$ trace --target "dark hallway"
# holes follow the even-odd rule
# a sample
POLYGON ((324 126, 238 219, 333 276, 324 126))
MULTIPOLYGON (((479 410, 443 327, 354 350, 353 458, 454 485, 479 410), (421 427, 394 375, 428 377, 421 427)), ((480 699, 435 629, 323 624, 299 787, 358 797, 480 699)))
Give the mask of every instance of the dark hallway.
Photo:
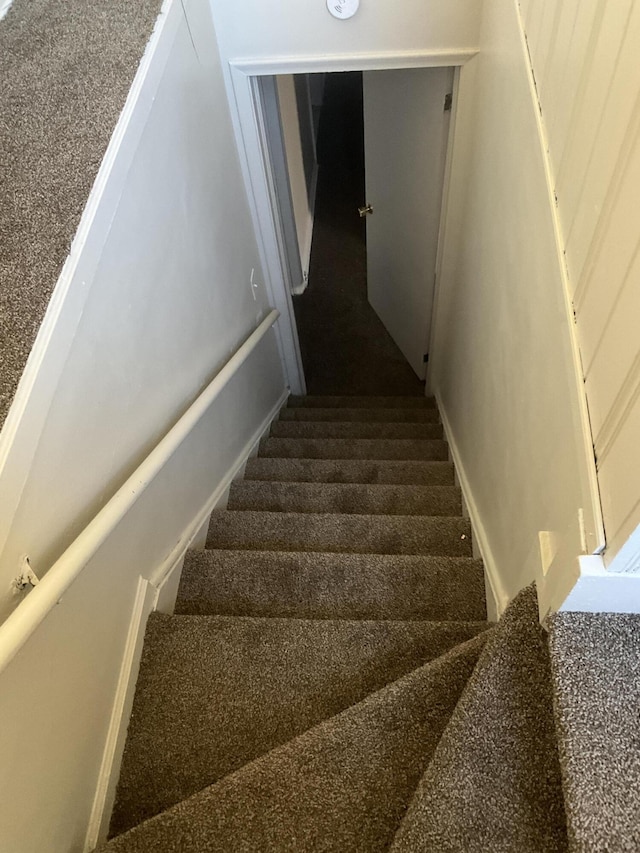
POLYGON ((357 209, 365 200, 364 173, 364 142, 362 116, 362 78, 360 73, 327 74, 324 103, 319 129, 318 146, 319 172, 308 288, 304 294, 293 298, 308 389, 308 394, 422 395, 425 389, 367 301, 366 260, 366 222, 358 216, 357 209))

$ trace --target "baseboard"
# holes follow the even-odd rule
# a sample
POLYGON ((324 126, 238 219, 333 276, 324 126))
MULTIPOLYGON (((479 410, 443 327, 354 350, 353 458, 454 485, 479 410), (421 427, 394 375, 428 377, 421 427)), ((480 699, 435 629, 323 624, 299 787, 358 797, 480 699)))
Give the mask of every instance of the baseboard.
POLYGON ((146 624, 149 615, 154 608, 158 593, 145 578, 139 577, 121 668, 115 694, 114 703, 90 818, 84 846, 85 853, 93 851, 98 844, 106 838, 118 780, 128 724, 131 711, 141 656, 146 624))
POLYGON ((106 836, 110 819, 136 684, 147 618, 156 608, 169 613, 178 585, 186 552, 199 537, 213 510, 225 507, 230 485, 243 471, 248 459, 255 454, 257 446, 290 394, 287 388, 253 433, 194 519, 187 527, 168 556, 147 579, 139 579, 119 677, 84 848, 85 853, 94 849, 106 836))
POLYGON ((150 577, 149 582, 156 588, 160 588, 165 579, 172 571, 176 564, 188 549, 214 509, 223 507, 231 484, 243 470, 263 435, 270 427, 272 422, 288 398, 290 393, 289 389, 285 389, 275 404, 252 435, 216 487, 198 514, 188 526, 168 556, 150 577))
POLYGON ((440 396, 436 391, 435 395, 443 427, 445 438, 448 443, 452 461, 454 465, 471 526, 474 545, 484 563, 485 581, 487 592, 487 609, 489 616, 496 619, 500 617, 509 603, 509 597, 504 588, 484 525, 468 479, 462 457, 440 396))

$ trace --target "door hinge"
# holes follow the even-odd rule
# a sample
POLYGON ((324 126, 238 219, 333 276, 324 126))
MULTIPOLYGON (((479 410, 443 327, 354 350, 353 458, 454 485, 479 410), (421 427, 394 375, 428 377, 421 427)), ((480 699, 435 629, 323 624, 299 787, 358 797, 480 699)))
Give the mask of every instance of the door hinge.
POLYGON ((425 353, 423 357, 423 361, 424 363, 428 363, 429 359, 429 354, 427 353, 425 353))
POLYGON ((444 111, 447 112, 447 111, 451 111, 452 107, 453 94, 452 93, 448 93, 445 97, 444 106, 444 111))

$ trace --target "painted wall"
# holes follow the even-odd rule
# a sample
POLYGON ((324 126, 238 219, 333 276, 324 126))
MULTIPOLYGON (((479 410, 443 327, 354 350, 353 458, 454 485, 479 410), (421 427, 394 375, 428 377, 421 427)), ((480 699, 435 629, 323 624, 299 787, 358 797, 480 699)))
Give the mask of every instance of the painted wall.
POLYGON ((553 199, 549 185, 537 105, 515 0, 485 0, 478 56, 462 68, 453 147, 452 174, 437 312, 432 383, 437 395, 498 603, 502 605, 542 571, 538 532, 545 531, 550 563, 559 556, 562 570, 574 571, 579 553, 591 552, 602 543, 595 476, 570 305, 562 264, 553 199))
POLYGON ((640 343, 638 320, 640 313, 640 231, 638 215, 638 188, 640 184, 640 7, 631 0, 606 3, 595 0, 567 0, 563 2, 519 0, 535 74, 563 238, 563 242, 582 355, 607 535, 606 563, 610 562, 640 521, 640 343))
MULTIPOLYGON (((16 605, 9 589, 20 555, 27 552, 41 575, 165 433, 255 327, 268 308, 208 7, 203 0, 186 2, 189 26, 180 0, 165 4, 166 16, 142 68, 100 174, 42 330, 28 379, 15 403, 22 413, 10 444, 5 440, 0 495, 3 523, 0 594, 5 614, 16 605), (253 267, 258 285, 254 294, 248 283, 253 267)), ((174 556, 183 549, 255 442, 281 400, 285 388, 273 329, 225 388, 219 398, 50 615, 0 677, 0 750, 4 767, 0 782, 0 848, 20 853, 81 851, 100 825, 106 749, 113 734, 112 715, 127 685, 126 661, 135 668, 135 654, 126 645, 144 620, 174 556), (141 576, 153 586, 135 611, 141 576)))
POLYGON ((384 0, 365 0, 354 17, 346 21, 335 20, 328 12, 325 0, 301 3, 296 0, 239 0, 234 4, 223 4, 210 0, 223 60, 308 57, 315 56, 323 60, 342 55, 467 47, 475 48, 482 5, 475 0, 405 0, 401 8, 384 0))

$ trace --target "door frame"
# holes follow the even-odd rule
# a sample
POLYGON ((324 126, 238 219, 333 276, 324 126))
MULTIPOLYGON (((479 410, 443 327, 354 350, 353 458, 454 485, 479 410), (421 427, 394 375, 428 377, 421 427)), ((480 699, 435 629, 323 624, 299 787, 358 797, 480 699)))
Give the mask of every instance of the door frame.
MULTIPOLYGON (((462 67, 477 54, 476 50, 432 50, 372 54, 346 54, 332 57, 306 56, 291 58, 276 57, 258 60, 236 59, 229 62, 229 75, 232 117, 236 131, 241 166, 246 183, 266 288, 271 304, 281 315, 276 327, 278 345, 287 384, 293 394, 306 394, 306 386, 292 299, 286 236, 280 206, 281 200, 272 158, 274 141, 269 134, 269 118, 259 78, 284 74, 298 74, 383 70, 454 66, 454 99, 450 130, 439 238, 439 255, 442 244, 450 173, 450 155, 455 127, 455 112, 458 100, 455 94, 465 82, 462 67)), ((434 310, 437 303, 439 268, 437 263, 434 299, 434 310)))

